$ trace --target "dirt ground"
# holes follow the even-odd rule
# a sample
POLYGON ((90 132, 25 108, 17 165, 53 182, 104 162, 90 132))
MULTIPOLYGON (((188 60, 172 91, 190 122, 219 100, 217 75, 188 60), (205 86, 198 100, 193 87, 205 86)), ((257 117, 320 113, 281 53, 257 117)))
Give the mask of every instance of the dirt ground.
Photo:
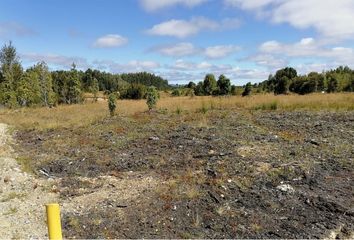
POLYGON ((85 127, 52 129, 43 131, 33 130, 23 130, 15 132, 16 148, 21 165, 41 180, 54 179, 56 187, 51 190, 59 195, 59 200, 62 205, 64 236, 68 238, 347 238, 354 237, 354 112, 258 111, 228 110, 213 109, 206 112, 167 113, 163 111, 107 118, 85 127))

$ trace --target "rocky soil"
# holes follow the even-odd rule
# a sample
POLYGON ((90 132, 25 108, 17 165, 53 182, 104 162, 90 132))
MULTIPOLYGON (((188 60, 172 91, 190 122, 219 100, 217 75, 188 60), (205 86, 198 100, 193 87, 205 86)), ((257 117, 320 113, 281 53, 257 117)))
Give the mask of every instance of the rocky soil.
POLYGON ((75 238, 352 238, 354 231, 354 112, 328 112, 232 111, 215 109, 204 114, 200 113, 167 114, 163 113, 143 113, 128 117, 118 116, 100 121, 89 126, 75 129, 25 130, 16 132, 17 151, 33 167, 33 171, 41 180, 54 179, 63 211, 64 237, 75 238))
POLYGON ((0 123, 0 227, 0 235, 2 239, 23 238, 42 239, 47 237, 45 210, 45 204, 56 200, 57 194, 48 191, 49 185, 49 181, 35 178, 35 177, 21 170, 21 168, 15 160, 16 156, 10 145, 12 140, 6 125, 0 123))

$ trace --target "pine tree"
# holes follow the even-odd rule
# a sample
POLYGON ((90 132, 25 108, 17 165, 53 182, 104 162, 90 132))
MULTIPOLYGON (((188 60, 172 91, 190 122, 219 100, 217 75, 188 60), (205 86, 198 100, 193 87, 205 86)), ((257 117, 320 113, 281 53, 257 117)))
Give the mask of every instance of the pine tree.
POLYGON ((20 81, 22 76, 23 70, 18 57, 16 49, 10 41, 9 44, 5 44, 0 51, 0 69, 2 77, 0 84, 0 102, 6 106, 10 107, 16 107, 18 104, 16 94, 16 90, 20 81))
POLYGON ((157 102, 159 98, 159 94, 156 88, 152 86, 148 88, 147 93, 147 103, 149 110, 151 110, 156 107, 157 102))
POLYGON ((108 101, 108 105, 109 111, 111 116, 114 116, 116 107, 116 95, 113 93, 112 92, 109 96, 108 101))
POLYGON ((81 87, 81 83, 78 72, 76 69, 76 66, 73 62, 72 68, 70 72, 70 76, 68 80, 67 87, 68 87, 67 94, 67 102, 68 104, 72 104, 81 103, 83 99, 82 94, 81 87))

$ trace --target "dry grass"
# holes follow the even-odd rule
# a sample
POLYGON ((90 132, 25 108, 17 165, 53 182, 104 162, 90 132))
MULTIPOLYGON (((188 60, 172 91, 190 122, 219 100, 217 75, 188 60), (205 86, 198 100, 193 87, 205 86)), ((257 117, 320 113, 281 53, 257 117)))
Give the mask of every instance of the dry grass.
MULTIPOLYGON (((225 97, 162 97, 158 103, 157 108, 169 113, 198 112, 206 113, 208 110, 217 109, 276 110, 296 110, 300 109, 311 110, 354 110, 354 93, 338 93, 336 94, 314 94, 302 96, 297 95, 277 96, 270 94, 252 96, 243 98, 239 96, 225 97)), ((88 103, 80 105, 62 106, 50 109, 46 108, 26 108, 14 110, 8 110, 4 109, 0 110, 0 122, 6 123, 15 126, 16 128, 37 129, 50 129, 64 127, 68 127, 66 128, 85 126, 99 120, 103 119, 109 115, 105 101, 100 101, 96 103, 88 103)), ((117 104, 117 115, 128 116, 147 111, 145 100, 120 100, 117 104)))

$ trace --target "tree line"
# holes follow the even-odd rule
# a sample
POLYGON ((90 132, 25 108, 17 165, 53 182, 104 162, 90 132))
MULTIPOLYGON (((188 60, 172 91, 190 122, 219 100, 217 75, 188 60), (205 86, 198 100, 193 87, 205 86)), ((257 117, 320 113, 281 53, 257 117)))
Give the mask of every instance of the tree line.
POLYGON ((354 71, 347 66, 341 66, 335 69, 320 73, 316 72, 312 72, 306 75, 298 75, 297 71, 293 68, 289 67, 281 69, 276 72, 274 76, 270 75, 267 80, 255 85, 254 87, 259 89, 259 91, 268 92, 274 92, 274 94, 286 94, 290 92, 296 93, 302 95, 317 92, 325 92, 329 93, 346 91, 347 92, 354 92, 354 71))
POLYGON ((243 86, 232 85, 230 80, 224 75, 220 75, 217 81, 213 74, 207 74, 204 79, 196 84, 193 81, 184 86, 175 88, 172 92, 172 96, 182 96, 180 95, 190 96, 194 95, 201 96, 206 96, 211 95, 215 96, 226 95, 238 95, 247 96, 251 94, 251 92, 258 93, 274 93, 275 95, 292 93, 296 93, 302 95, 317 92, 325 92, 329 93, 340 92, 354 92, 354 71, 347 66, 341 66, 335 69, 320 73, 316 72, 312 72, 306 75, 299 75, 295 69, 291 67, 287 67, 276 71, 275 75, 269 75, 268 79, 259 83, 251 84, 250 82, 243 86))
POLYGON ((73 62, 71 70, 64 70, 50 71, 45 62, 40 62, 25 70, 22 66, 21 62, 15 47, 10 42, 2 47, 0 51, 0 104, 11 108, 21 106, 52 106, 58 104, 74 104, 84 102, 83 92, 91 92, 96 100, 100 90, 106 94, 115 93, 121 98, 137 99, 146 98, 148 90, 148 86, 153 86, 160 90, 164 90, 169 89, 168 81, 156 75, 146 72, 122 74, 114 74, 92 69, 88 69, 85 71, 78 70, 73 62))

